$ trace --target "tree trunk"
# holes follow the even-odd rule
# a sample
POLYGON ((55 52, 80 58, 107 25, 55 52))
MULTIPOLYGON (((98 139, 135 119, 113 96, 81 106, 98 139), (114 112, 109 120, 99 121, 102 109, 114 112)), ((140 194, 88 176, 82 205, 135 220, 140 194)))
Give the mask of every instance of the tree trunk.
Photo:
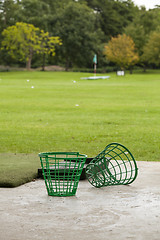
POLYGON ((26 69, 29 70, 31 69, 31 65, 32 57, 33 54, 31 49, 30 52, 29 57, 26 63, 26 69))
POLYGON ((44 52, 43 57, 42 70, 43 71, 45 71, 45 54, 44 52))
POLYGON ((31 59, 29 58, 26 63, 26 69, 29 70, 31 69, 31 59))
POLYGON ((146 66, 143 66, 143 72, 146 73, 146 66))
POLYGON ((129 70, 130 72, 131 75, 133 72, 133 68, 131 66, 129 70))
POLYGON ((70 59, 66 58, 66 64, 65 71, 68 71, 69 67, 69 60, 70 59))

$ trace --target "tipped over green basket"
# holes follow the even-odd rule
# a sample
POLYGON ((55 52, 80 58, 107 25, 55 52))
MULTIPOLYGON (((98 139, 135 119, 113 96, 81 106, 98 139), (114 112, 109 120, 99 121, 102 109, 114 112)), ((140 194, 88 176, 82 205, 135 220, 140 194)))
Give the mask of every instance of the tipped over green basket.
POLYGON ((126 185, 131 183, 136 179, 138 171, 137 165, 135 160, 131 152, 124 146, 120 144, 116 143, 112 143, 108 145, 107 145, 105 149, 99 154, 87 165, 86 170, 86 176, 89 182, 95 187, 99 188, 104 186, 115 185, 126 185))
POLYGON ((45 153, 39 153, 39 155, 41 163, 42 171, 44 178, 48 194, 48 195, 53 196, 72 196, 76 194, 77 189, 80 177, 86 160, 87 155, 80 154, 77 152, 47 152, 45 153))

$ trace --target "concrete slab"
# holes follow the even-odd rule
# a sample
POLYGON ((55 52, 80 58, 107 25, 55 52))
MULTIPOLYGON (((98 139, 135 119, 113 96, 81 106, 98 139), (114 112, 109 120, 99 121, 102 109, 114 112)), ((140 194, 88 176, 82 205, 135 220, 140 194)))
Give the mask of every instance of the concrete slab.
POLYGON ((80 181, 76 196, 72 197, 51 197, 47 195, 45 185, 43 180, 38 180, 21 186, 16 188, 0 188, 0 239, 5 240, 60 240, 108 240, 106 239, 120 240, 131 239, 160 240, 160 162, 138 162, 139 172, 138 178, 131 185, 125 186, 116 186, 104 187, 100 189, 95 188, 89 184, 87 180, 80 181))

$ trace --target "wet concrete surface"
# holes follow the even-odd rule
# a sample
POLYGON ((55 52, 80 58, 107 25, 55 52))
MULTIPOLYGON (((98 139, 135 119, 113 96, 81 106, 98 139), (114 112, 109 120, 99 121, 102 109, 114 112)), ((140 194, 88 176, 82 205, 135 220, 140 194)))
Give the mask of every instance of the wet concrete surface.
POLYGON ((139 173, 137 178, 131 185, 125 186, 114 186, 99 188, 95 188, 86 180, 80 181, 76 196, 70 197, 52 197, 47 195, 45 185, 43 180, 38 180, 21 186, 16 188, 0 188, 0 240, 73 240, 108 240, 106 239, 121 240, 130 239, 160 240, 160 162, 138 162, 139 173))

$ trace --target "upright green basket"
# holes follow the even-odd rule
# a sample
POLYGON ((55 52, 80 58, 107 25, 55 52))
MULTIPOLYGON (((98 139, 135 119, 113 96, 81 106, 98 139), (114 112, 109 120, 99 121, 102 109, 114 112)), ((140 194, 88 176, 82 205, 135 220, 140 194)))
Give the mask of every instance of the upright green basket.
POLYGON ((53 196, 72 196, 76 194, 77 189, 80 177, 86 160, 87 155, 80 154, 77 152, 48 152, 46 153, 40 153, 39 155, 41 163, 42 171, 44 178, 48 194, 48 195, 53 196))
POLYGON ((112 143, 108 145, 107 145, 105 149, 99 154, 87 165, 86 170, 86 176, 89 182, 95 187, 99 188, 104 186, 115 185, 126 185, 131 183, 136 179, 138 171, 137 165, 135 160, 131 152, 124 146, 120 144, 116 143, 112 143))

